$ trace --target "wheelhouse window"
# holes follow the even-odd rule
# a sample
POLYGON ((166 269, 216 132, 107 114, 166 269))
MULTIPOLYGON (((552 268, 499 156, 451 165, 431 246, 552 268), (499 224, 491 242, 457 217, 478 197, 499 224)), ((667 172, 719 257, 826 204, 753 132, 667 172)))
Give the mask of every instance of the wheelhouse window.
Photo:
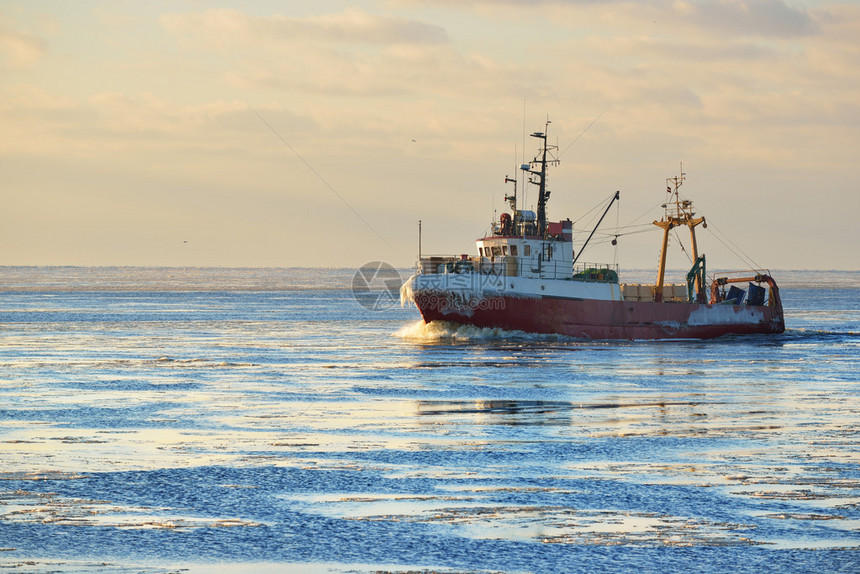
POLYGON ((499 256, 501 255, 501 251, 499 247, 497 246, 493 246, 492 249, 492 255, 495 256, 499 256))
POLYGON ((480 257, 484 257, 484 252, 483 247, 479 247, 479 253, 480 257))
POLYGON ((510 248, 511 255, 516 257, 518 254, 518 249, 517 245, 511 245, 510 248))
POLYGON ((530 255, 530 245, 524 245, 524 256, 529 257, 530 255))
POLYGON ((502 246, 502 251, 503 255, 507 256, 508 252, 508 246, 502 246))

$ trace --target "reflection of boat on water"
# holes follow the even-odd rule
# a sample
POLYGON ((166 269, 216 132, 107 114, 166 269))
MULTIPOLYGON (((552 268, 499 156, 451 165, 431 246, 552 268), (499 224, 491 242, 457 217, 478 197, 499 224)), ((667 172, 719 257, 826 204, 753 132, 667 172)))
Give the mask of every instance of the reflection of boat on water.
POLYGON ((651 408, 664 409, 669 407, 690 406, 699 403, 684 401, 632 402, 634 403, 616 402, 584 403, 580 402, 510 399, 501 400, 482 400, 470 401, 448 400, 423 400, 417 402, 417 413, 422 416, 479 415, 498 415, 504 417, 511 415, 529 417, 537 416, 548 417, 566 416, 573 410, 606 410, 651 408))
MULTIPOLYGON (((401 298, 416 304, 426 322, 448 321, 478 326, 601 339, 643 339, 710 338, 728 334, 780 333, 784 331, 783 311, 777 284, 766 270, 714 275, 708 283, 704 255, 699 255, 695 227, 707 227, 704 217, 695 217, 691 202, 678 195, 685 176, 670 178, 663 219, 653 223, 663 230, 659 270, 655 284, 620 284, 617 265, 578 262, 594 231, 576 254, 574 250, 572 221, 547 222, 546 207, 550 194, 546 184, 548 167, 558 163, 545 131, 530 134, 543 143, 535 159, 520 167, 538 188, 537 212, 521 210, 517 206, 516 179, 505 178, 514 184, 514 195, 504 197, 510 203, 511 213, 503 213, 490 234, 477 240, 478 256, 419 257, 417 272, 402 285, 401 298), (690 231, 693 265, 681 284, 665 284, 667 249, 670 229, 686 226, 690 231)), ((620 197, 617 192, 603 213, 620 197)))
POLYGON ((524 415, 539 415, 556 414, 574 409, 573 403, 556 401, 526 400, 515 400, 441 401, 426 400, 417 402, 418 414, 428 416, 471 414, 524 415))

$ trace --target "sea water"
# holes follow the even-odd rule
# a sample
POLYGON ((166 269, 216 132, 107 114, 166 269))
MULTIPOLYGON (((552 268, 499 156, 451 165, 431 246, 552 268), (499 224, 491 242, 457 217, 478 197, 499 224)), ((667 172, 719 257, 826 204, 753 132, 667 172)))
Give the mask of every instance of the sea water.
POLYGON ((788 330, 781 335, 670 342, 602 342, 421 322, 416 310, 382 294, 372 306, 355 295, 355 269, 1 268, 0 273, 0 568, 15 572, 461 572, 696 571, 729 572, 860 572, 860 272, 779 272, 788 330))

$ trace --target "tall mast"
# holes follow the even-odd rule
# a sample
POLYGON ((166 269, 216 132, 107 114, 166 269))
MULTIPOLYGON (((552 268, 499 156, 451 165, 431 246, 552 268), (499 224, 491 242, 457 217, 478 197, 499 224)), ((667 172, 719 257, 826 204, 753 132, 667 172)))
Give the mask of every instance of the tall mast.
MULTIPOLYGON (((673 228, 684 225, 689 226, 691 237, 692 258, 695 269, 698 258, 698 250, 695 232, 695 227, 705 221, 704 217, 694 218, 695 213, 692 208, 692 200, 681 200, 679 196, 679 189, 683 183, 686 175, 681 165, 681 173, 679 177, 667 178, 667 191, 670 195, 668 201, 662 206, 665 210, 663 219, 652 223, 663 229, 663 234, 655 297, 655 301, 661 302, 662 298, 666 263, 669 231, 673 228)), ((696 292, 700 293, 702 289, 702 276, 696 276, 696 292)))
POLYGON ((547 152, 546 145, 547 137, 546 132, 536 132, 531 135, 542 139, 543 143, 542 145, 539 178, 539 190, 537 211, 538 233, 539 237, 544 237, 546 230, 546 204, 548 200, 546 186, 546 158, 547 152))
POLYGON ((538 185, 539 191, 537 210, 538 236, 545 237, 547 225, 546 222, 546 204, 551 193, 546 189, 546 177, 548 165, 558 165, 559 160, 552 155, 552 150, 557 149, 557 146, 547 146, 547 136, 548 126, 551 122, 547 120, 544 132, 535 132, 530 135, 541 140, 542 144, 539 155, 534 158, 529 166, 529 173, 538 178, 538 180, 533 179, 529 179, 530 183, 538 185), (530 169, 535 165, 539 166, 539 169, 530 169))

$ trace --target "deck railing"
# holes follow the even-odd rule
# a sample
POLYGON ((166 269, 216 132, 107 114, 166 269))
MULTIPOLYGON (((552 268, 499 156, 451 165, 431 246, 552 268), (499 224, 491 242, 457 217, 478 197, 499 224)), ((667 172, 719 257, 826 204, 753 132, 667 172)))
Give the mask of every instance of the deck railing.
POLYGON ((618 283, 618 266, 614 264, 598 263, 578 263, 574 268, 570 261, 557 260, 541 261, 533 258, 506 256, 491 258, 484 257, 426 256, 418 260, 417 271, 423 274, 475 273, 502 276, 604 282, 618 283))

